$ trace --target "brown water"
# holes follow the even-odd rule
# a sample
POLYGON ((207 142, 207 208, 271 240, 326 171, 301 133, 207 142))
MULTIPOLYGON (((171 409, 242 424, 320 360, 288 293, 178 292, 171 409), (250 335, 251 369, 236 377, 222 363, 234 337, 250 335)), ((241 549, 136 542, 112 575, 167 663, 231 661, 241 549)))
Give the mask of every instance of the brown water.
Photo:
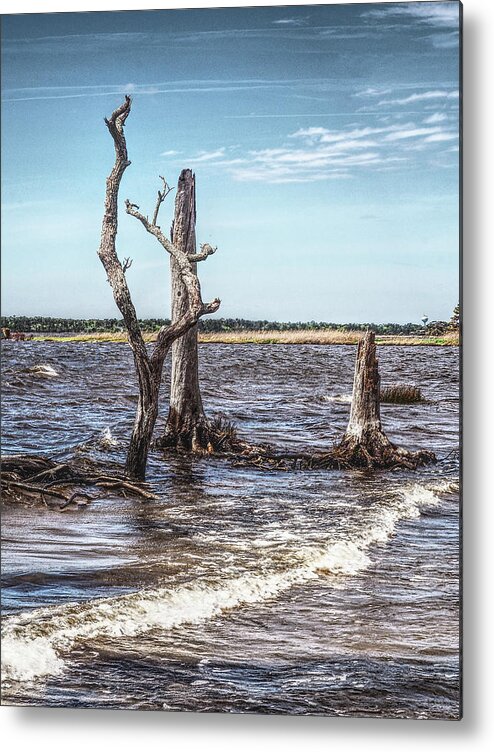
MULTIPOLYGON (((163 458, 152 453, 148 478, 160 499, 146 503, 109 495, 80 510, 63 512, 3 505, 3 703, 240 712, 451 718, 459 716, 459 511, 457 454, 459 413, 458 354, 457 348, 387 347, 379 351, 383 384, 402 382, 420 385, 427 402, 412 406, 382 406, 383 423, 391 439, 412 449, 432 448, 442 461, 416 472, 274 472, 235 467, 220 459, 163 458)), ((123 461, 136 401, 131 353, 125 344, 3 343, 3 452, 27 452, 68 459, 76 452, 123 461)), ((204 403, 209 415, 224 413, 247 439, 302 449, 324 449, 340 436, 348 418, 354 354, 353 346, 217 345, 200 346, 204 403)), ((164 379, 162 417, 166 417, 167 372, 164 379)))

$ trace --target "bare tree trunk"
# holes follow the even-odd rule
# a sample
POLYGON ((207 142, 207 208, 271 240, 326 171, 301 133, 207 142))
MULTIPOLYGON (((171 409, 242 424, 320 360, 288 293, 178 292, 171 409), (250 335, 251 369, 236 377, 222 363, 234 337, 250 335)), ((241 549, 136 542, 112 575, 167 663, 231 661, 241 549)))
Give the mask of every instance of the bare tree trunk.
POLYGON ((131 477, 144 479, 145 477, 148 456, 158 412, 158 402, 161 379, 161 367, 157 373, 153 373, 153 369, 149 367, 149 363, 135 363, 138 376, 139 393, 133 429, 127 453, 126 464, 126 472, 131 477))
POLYGON ((435 455, 428 451, 410 452, 391 443, 382 429, 380 414, 380 381, 374 332, 368 331, 358 344, 355 367, 351 409, 348 426, 344 438, 335 450, 335 458, 357 467, 385 467, 403 466, 411 469, 427 462, 435 461, 435 455))
MULTIPOLYGON (((178 447, 198 452, 207 450, 209 439, 208 423, 204 412, 200 388, 198 366, 198 329, 197 325, 192 328, 172 345, 172 361, 169 412, 164 435, 160 440, 160 446, 178 447)), ((180 174, 176 194, 174 219, 172 227, 172 242, 185 253, 193 256, 196 252, 196 235, 195 231, 196 217, 195 177, 190 169, 185 169, 180 174)), ((187 309, 188 303, 187 289, 184 284, 176 261, 172 256, 170 260, 171 276, 171 314, 172 322, 179 320, 187 309)), ((197 274, 197 262, 192 262, 193 271, 197 274)))
POLYGON ((219 299, 205 305, 202 301, 200 287, 189 257, 165 237, 156 223, 160 206, 167 194, 166 182, 163 192, 158 191, 158 198, 152 222, 140 213, 137 206, 126 200, 126 211, 140 220, 145 227, 176 260, 178 268, 187 290, 188 305, 180 318, 167 327, 162 327, 158 333, 155 345, 151 355, 147 351, 127 283, 125 273, 132 263, 128 259, 121 263, 116 252, 116 241, 118 218, 118 193, 124 171, 130 165, 124 133, 124 125, 131 109, 131 98, 126 96, 125 101, 105 122, 113 139, 115 148, 115 163, 106 183, 105 207, 100 244, 98 254, 106 272, 117 305, 123 317, 133 355, 138 378, 139 396, 135 420, 126 462, 126 473, 133 478, 144 481, 148 454, 158 410, 158 399, 164 359, 174 341, 194 326, 201 315, 216 311, 219 306, 219 299))

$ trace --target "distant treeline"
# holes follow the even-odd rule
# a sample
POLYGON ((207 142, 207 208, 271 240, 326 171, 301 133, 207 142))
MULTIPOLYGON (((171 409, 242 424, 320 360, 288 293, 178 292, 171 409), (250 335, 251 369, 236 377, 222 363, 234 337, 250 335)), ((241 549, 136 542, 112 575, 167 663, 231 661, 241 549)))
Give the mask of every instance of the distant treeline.
MULTIPOLYGON (((199 330, 205 332, 246 331, 279 331, 318 330, 329 329, 339 331, 364 331, 370 328, 378 334, 400 334, 409 335, 424 332, 431 333, 444 331, 449 327, 447 322, 431 322, 425 327, 416 323, 398 324, 352 323, 342 324, 326 322, 280 322, 264 320, 231 319, 219 318, 204 318, 199 321, 199 330)), ((1 316, 1 328, 6 327, 13 331, 19 331, 27 333, 81 333, 118 332, 124 330, 123 319, 72 319, 48 317, 1 316)), ((161 326, 170 324, 170 319, 143 319, 139 321, 143 332, 156 332, 161 326)))

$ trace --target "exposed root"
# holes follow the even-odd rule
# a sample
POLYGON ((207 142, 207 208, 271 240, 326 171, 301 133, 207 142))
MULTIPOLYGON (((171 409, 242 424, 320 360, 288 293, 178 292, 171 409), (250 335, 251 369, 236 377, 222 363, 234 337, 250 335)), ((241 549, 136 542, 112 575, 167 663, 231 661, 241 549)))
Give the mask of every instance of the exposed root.
POLYGON ((206 455, 214 452, 209 422, 204 419, 195 422, 192 426, 188 427, 182 424, 180 431, 173 431, 168 424, 165 434, 154 441, 154 447, 161 449, 195 454, 196 455, 206 455))
POLYGON ((157 498, 141 484, 130 483, 126 478, 116 475, 102 473, 101 467, 91 462, 72 464, 58 464, 48 458, 20 455, 11 455, 1 457, 1 472, 2 496, 4 501, 31 504, 41 501, 43 505, 63 510, 74 504, 78 506, 85 505, 94 499, 103 497, 103 492, 89 494, 80 489, 88 487, 104 489, 111 489, 116 492, 145 499, 157 498), (48 503, 47 499, 56 500, 48 503))
POLYGON ((377 431, 373 434, 365 437, 365 440, 360 440, 347 436, 332 450, 332 458, 343 466, 373 469, 394 469, 401 468, 413 470, 420 466, 436 461, 435 455, 432 451, 423 450, 412 452, 395 445, 388 440, 384 433, 377 431))
POLYGON ((250 446, 249 450, 245 450, 240 453, 230 452, 217 455, 231 460, 236 467, 251 467, 263 470, 285 471, 336 470, 361 469, 386 469, 395 470, 400 468, 414 470, 418 467, 436 461, 434 453, 427 451, 410 452, 390 444, 387 449, 379 454, 372 454, 366 447, 359 445, 351 448, 343 442, 326 452, 312 453, 308 452, 295 454, 276 451, 269 447, 250 446))
MULTIPOLYGON (((382 432, 378 432, 372 437, 366 437, 364 441, 350 441, 346 436, 341 442, 325 452, 314 453, 309 451, 297 453, 279 451, 267 444, 256 445, 240 438, 236 426, 221 415, 209 423, 210 439, 210 450, 201 454, 228 460, 236 467, 250 467, 262 470, 278 471, 311 470, 340 470, 356 468, 381 469, 395 469, 402 468, 411 470, 428 463, 437 461, 435 455, 428 451, 411 452, 393 445, 382 432)), ((177 447, 165 447, 157 443, 158 448, 177 450, 177 447)))
POLYGON ((221 414, 210 420, 202 419, 196 422, 189 430, 182 426, 182 431, 178 433, 173 431, 168 427, 164 435, 155 441, 154 446, 159 449, 191 453, 198 455, 223 455, 230 452, 240 453, 250 445, 239 439, 235 425, 221 414))

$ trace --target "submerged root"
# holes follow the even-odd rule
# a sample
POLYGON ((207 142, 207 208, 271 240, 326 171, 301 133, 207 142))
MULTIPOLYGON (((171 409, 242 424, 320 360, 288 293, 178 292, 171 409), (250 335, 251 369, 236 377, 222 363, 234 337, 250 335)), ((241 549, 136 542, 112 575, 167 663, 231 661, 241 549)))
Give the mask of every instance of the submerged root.
POLYGON ((97 498, 101 498, 103 494, 96 489, 111 489, 117 493, 148 499, 157 498, 141 484, 130 483, 125 477, 111 473, 94 462, 58 463, 43 457, 20 455, 11 455, 1 457, 1 473, 2 497, 4 501, 28 504, 42 503, 47 506, 63 510, 74 504, 78 506, 84 505, 97 498), (82 490, 88 487, 95 489, 95 493, 89 494, 82 490))
POLYGON ((154 445, 155 448, 186 453, 191 453, 197 455, 204 455, 211 454, 214 450, 211 439, 210 423, 204 419, 201 419, 188 426, 182 424, 180 430, 173 430, 168 426, 163 436, 155 440, 154 445))
MULTIPOLYGON (((436 460, 434 453, 429 451, 412 452, 396 446, 389 441, 383 432, 379 431, 361 441, 350 439, 346 436, 341 442, 325 452, 286 452, 280 451, 267 444, 252 444, 240 437, 235 424, 222 416, 218 416, 208 424, 209 438, 209 449, 198 454, 229 460, 236 467, 249 467, 261 470, 280 471, 306 470, 381 469, 413 469, 436 460)), ((157 447, 180 451, 178 446, 165 446, 161 443, 156 442, 157 447)))
POLYGON ((203 418, 190 427, 183 426, 181 431, 172 431, 169 427, 164 435, 154 441, 154 446, 159 449, 192 453, 198 455, 207 455, 231 453, 241 453, 248 445, 239 438, 235 424, 222 415, 218 415, 212 420, 207 420, 203 418))
POLYGON ((413 470, 420 466, 436 461, 436 457, 433 452, 425 450, 414 452, 398 447, 391 442, 382 431, 377 430, 371 432, 360 438, 346 435, 340 443, 332 451, 332 458, 343 466, 359 468, 378 469, 390 469, 403 468, 413 470))

